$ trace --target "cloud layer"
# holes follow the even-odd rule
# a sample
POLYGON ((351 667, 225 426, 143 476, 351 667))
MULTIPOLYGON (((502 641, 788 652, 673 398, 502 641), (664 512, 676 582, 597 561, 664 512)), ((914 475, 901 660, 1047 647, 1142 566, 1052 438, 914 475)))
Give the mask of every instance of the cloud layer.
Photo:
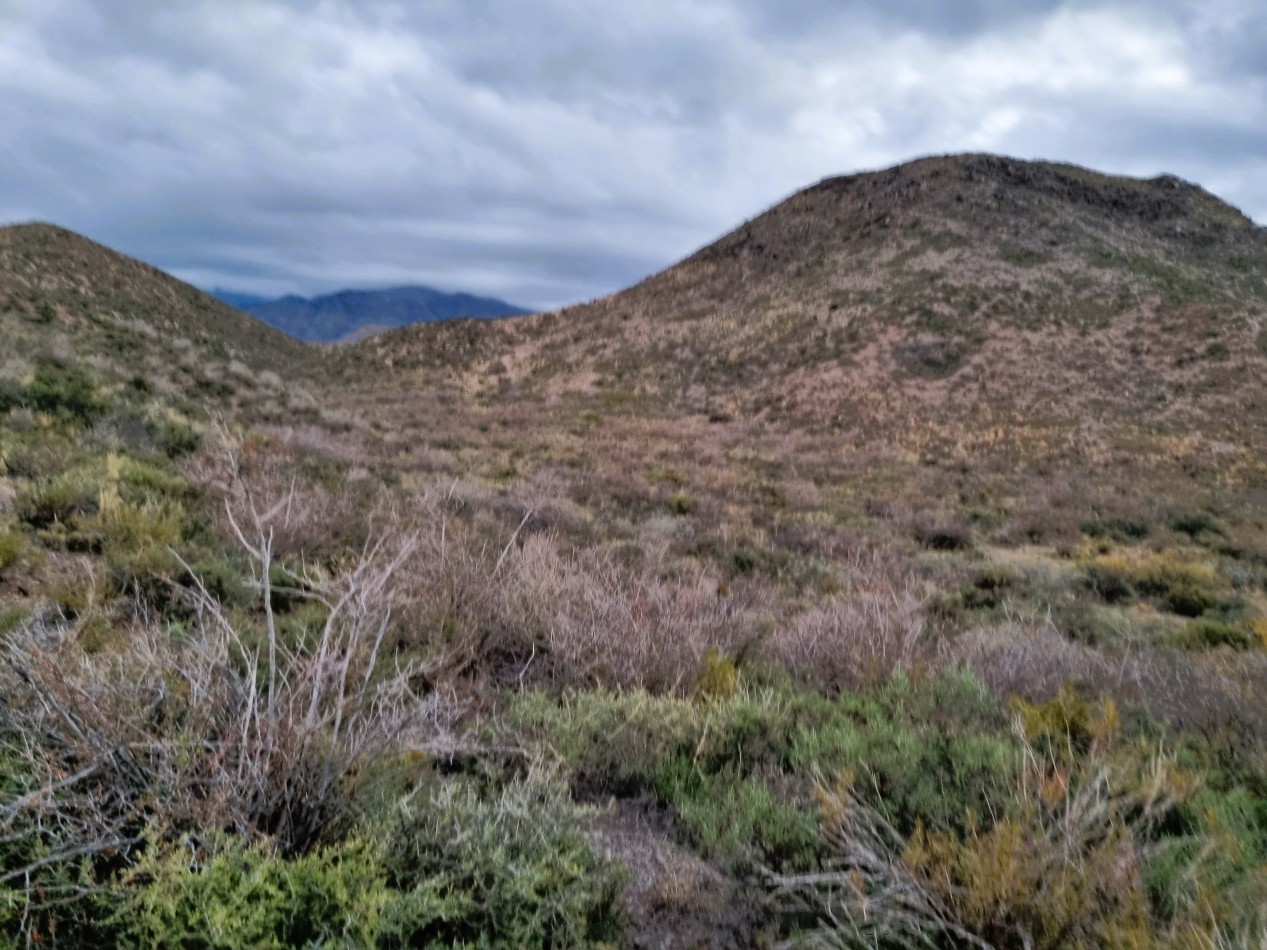
POLYGON ((618 0, 602 5, 578 0, 417 0, 407 3, 276 0, 119 0, 0 0, 0 223, 38 218, 64 224, 200 284, 269 293, 420 282, 496 295, 544 308, 615 290, 673 261, 796 189, 827 175, 888 165, 923 154, 975 150, 1057 159, 1128 174, 1176 173, 1202 184, 1261 221, 1267 218, 1267 11, 1258 0, 1156 0, 1150 3, 984 0, 618 0))

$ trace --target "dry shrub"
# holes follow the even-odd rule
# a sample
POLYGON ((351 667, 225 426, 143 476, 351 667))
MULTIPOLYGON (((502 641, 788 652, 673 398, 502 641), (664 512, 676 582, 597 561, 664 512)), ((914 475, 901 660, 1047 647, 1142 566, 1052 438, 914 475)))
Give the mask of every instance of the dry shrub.
POLYGON ((936 641, 927 628, 924 604, 929 592, 925 583, 890 555, 880 552, 855 552, 842 572, 842 590, 821 604, 785 621, 764 643, 764 652, 798 676, 827 687, 856 686, 885 679, 897 668, 909 670, 936 660, 936 641))
POLYGON ((922 827, 906 840, 876 811, 854 796, 850 776, 817 787, 823 840, 832 856, 821 871, 797 876, 767 875, 775 898, 793 921, 816 915, 820 924, 796 941, 809 946, 848 947, 937 945, 1015 950, 1054 950, 1058 948, 1219 947, 1231 932, 1245 935, 1245 947, 1264 936, 1252 895, 1262 891, 1252 876, 1246 883, 1247 903, 1227 902, 1201 885, 1216 847, 1214 839, 1198 834, 1171 839, 1177 808, 1195 792, 1195 780, 1160 754, 1145 762, 1118 761, 1105 745, 1080 762, 1056 762, 1026 745, 1026 763, 998 820, 970 825, 966 832, 934 831, 922 827), (1159 915, 1144 872, 1151 861, 1177 858, 1168 914, 1159 915))
POLYGON ((549 536, 530 537, 508 560, 500 620, 506 635, 539 647, 550 679, 572 684, 615 685, 664 693, 691 689, 711 648, 733 657, 754 641, 767 603, 763 590, 756 583, 727 588, 717 576, 700 567, 688 567, 677 578, 666 574, 663 553, 651 552, 642 567, 624 568, 609 555, 594 548, 567 553, 549 536))
POLYGON ((332 552, 345 547, 361 547, 366 541, 368 501, 345 483, 334 490, 306 479, 292 456, 250 440, 238 440, 222 427, 206 440, 203 448, 185 462, 181 472, 192 485, 222 500, 225 508, 214 512, 214 525, 223 536, 233 534, 226 512, 231 509, 274 511, 268 525, 273 555, 281 557, 310 556, 332 552))
POLYGON ((1154 921, 1143 881, 1143 867, 1152 855, 1167 847, 1155 833, 1192 789, 1192 781, 1161 756, 1154 760, 1151 772, 1138 781, 1094 757, 1071 771, 1054 765, 1030 749, 1028 767, 1022 774, 1015 813, 986 829, 972 828, 964 838, 952 833, 917 832, 902 859, 966 926, 994 947, 1056 950, 1068 947, 1132 947, 1155 944, 1154 921))
POLYGON ((1050 700, 1068 683, 1090 697, 1110 696, 1120 703, 1135 705, 1174 728, 1210 736, 1222 733, 1243 736, 1251 741, 1267 732, 1267 706, 1260 699, 1267 691, 1267 655, 1256 653, 1195 655, 1186 651, 1151 648, 1146 652, 1129 652, 1113 655, 1066 639, 1051 623, 1026 627, 1013 625, 973 630, 954 644, 953 657, 971 666, 975 674, 999 696, 1018 696, 1033 703, 1050 700))
POLYGON ((1044 623, 1028 627, 1015 624, 978 628, 966 634, 955 643, 954 652, 957 658, 971 666, 977 677, 999 696, 1019 696, 1031 702, 1045 701, 1055 696, 1064 684, 1073 684, 1093 695, 1103 691, 1119 697, 1127 679, 1124 669, 1094 648, 1068 640, 1053 625, 1044 623))
POLYGON ((831 857, 822 871, 794 876, 768 875, 774 900, 788 918, 799 922, 807 917, 819 919, 820 927, 801 933, 799 945, 824 948, 899 947, 934 944, 930 938, 947 937, 949 945, 992 950, 991 946, 967 929, 921 874, 901 860, 906 841, 879 812, 854 797, 847 778, 831 786, 820 782, 814 793, 821 813, 821 834, 831 857))
POLYGON ((38 844, 29 861, 5 868, 0 884, 97 855, 124 855, 148 836, 170 839, 211 830, 274 838, 285 853, 301 853, 342 831, 353 818, 358 790, 382 772, 383 755, 407 739, 420 743, 442 711, 438 697, 423 701, 410 692, 411 669, 386 670, 381 660, 393 612, 402 600, 401 568, 418 549, 417 536, 401 523, 388 525, 339 573, 304 572, 289 594, 317 601, 324 607, 324 624, 301 642, 283 642, 272 607, 274 527, 285 518, 286 497, 263 509, 256 504, 259 494, 235 483, 224 517, 251 560, 263 627, 233 622, 204 587, 183 590, 192 615, 185 633, 153 628, 138 630, 115 651, 88 655, 75 643, 80 630, 66 622, 31 621, 9 636, 0 659, 0 748, 22 789, 0 808, 0 842, 26 840, 38 844))

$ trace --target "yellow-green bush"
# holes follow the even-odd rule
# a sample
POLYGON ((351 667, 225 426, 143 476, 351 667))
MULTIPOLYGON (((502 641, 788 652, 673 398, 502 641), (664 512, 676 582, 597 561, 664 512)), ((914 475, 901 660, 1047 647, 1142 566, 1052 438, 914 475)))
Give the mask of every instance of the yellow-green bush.
POLYGON ((25 548, 25 540, 21 531, 15 528, 0 528, 0 574, 12 567, 19 561, 25 548))
POLYGON ((179 542, 184 514, 182 507, 177 502, 158 502, 136 505, 123 501, 115 489, 107 489, 100 495, 96 526, 101 536, 101 548, 120 587, 126 587, 130 582, 169 572, 175 563, 170 549, 179 542))
POLYGON ((715 647, 710 648, 705 658, 704 667, 696 683, 696 696, 705 700, 727 700, 734 696, 739 686, 740 672, 734 662, 715 647))
POLYGON ((24 485, 18 492, 14 502, 16 514, 24 522, 36 528, 46 528, 58 523, 65 525, 73 522, 76 518, 96 513, 104 481, 100 474, 87 469, 79 468, 24 485))
POLYGON ((383 909, 391 898, 376 846, 357 839, 292 859, 282 859, 265 843, 248 846, 236 839, 221 843, 219 853, 197 865, 190 858, 200 850, 194 842, 182 842, 173 848, 149 850, 127 877, 125 895, 116 919, 119 943, 141 950, 176 947, 234 950, 245 947, 303 948, 321 946, 374 947, 383 909))
POLYGON ((484 792, 471 780, 442 780, 401 805, 387 836, 385 859, 389 885, 397 892, 386 907, 378 945, 389 947, 456 946, 508 948, 582 947, 617 938, 624 923, 618 900, 626 875, 619 865, 594 853, 581 827, 585 816, 558 785, 541 777, 512 781, 498 792, 484 792))
POLYGON ((1117 602, 1140 596, 1152 598, 1167 610, 1184 616, 1195 617, 1217 605, 1227 586, 1225 580, 1212 568, 1205 564, 1184 559, 1172 550, 1143 556, 1119 552, 1096 556, 1085 565, 1085 575, 1089 586, 1107 602, 1117 602))

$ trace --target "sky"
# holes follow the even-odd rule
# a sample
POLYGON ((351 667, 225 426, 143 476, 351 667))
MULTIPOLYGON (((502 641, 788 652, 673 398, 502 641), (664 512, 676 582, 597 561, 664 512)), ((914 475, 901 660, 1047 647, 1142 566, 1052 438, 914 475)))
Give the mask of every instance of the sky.
POLYGON ((826 176, 884 167, 924 155, 976 150, 1067 161, 1111 172, 1147 176, 1169 172, 1199 183, 1261 222, 1267 221, 1267 4, 1260 0, 1058 2, 1054 0, 340 0, 0 0, 0 223, 52 220, 203 286, 274 295, 417 283, 489 294, 542 310, 615 291, 663 268, 790 194, 826 176))

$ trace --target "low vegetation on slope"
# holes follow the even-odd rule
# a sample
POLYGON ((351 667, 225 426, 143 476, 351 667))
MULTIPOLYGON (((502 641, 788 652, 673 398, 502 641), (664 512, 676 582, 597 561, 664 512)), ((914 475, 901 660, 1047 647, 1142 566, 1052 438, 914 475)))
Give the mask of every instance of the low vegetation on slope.
MULTIPOLYGON (((1241 948, 1261 945, 1267 926, 1267 484, 1252 426, 1238 447, 1183 419, 982 430, 967 416, 848 437, 721 403, 699 413, 624 384, 532 389, 516 348, 502 351, 503 371, 485 376, 489 331, 463 324, 436 328, 427 347, 393 352, 391 339, 344 354, 296 355, 302 373, 324 373, 310 398, 279 363, 279 387, 254 379, 218 395, 196 385, 222 358, 201 342, 185 366, 167 349, 144 350, 145 376, 108 352, 94 321, 56 308, 48 339, 32 331, 38 312, 14 304, 0 318, 17 342, 0 374, 0 946, 428 946, 473 947, 697 946, 1241 948)), ((533 317, 504 339, 554 332, 533 317)))
MULTIPOLYGON (((872 538, 824 524, 784 548, 700 534, 712 503, 681 489, 608 513, 531 485, 357 469, 332 458, 287 453, 283 438, 230 430, 72 363, 46 363, 9 387, 3 426, 4 593, 0 920, 15 945, 550 946, 807 941, 859 946, 1236 946, 1259 932, 1267 884, 1267 724, 1258 698, 1267 681, 1262 601, 1267 564, 1232 541, 1234 526, 1211 516, 1087 521, 1076 546, 1060 554, 995 548, 970 523, 879 514, 872 538)), ((770 499, 788 532, 805 502, 770 499)))

